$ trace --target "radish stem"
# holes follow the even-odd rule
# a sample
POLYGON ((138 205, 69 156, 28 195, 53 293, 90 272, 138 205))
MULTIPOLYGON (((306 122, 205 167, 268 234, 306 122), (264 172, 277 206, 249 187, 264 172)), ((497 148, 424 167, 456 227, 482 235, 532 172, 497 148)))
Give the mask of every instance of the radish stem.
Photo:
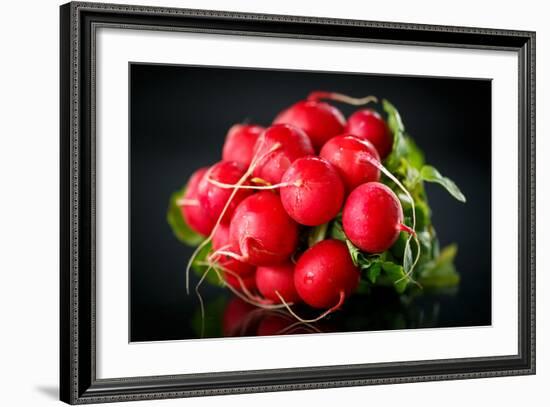
POLYGON ((314 91, 308 95, 307 100, 316 101, 322 99, 326 99, 340 102, 352 105, 357 106, 365 105, 372 102, 377 103, 378 101, 377 97, 371 95, 364 97, 360 98, 356 98, 348 96, 343 94, 331 92, 318 91, 314 91))
POLYGON ((243 262, 243 257, 233 252, 225 250, 218 250, 212 255, 213 257, 218 256, 226 256, 238 261, 243 262))
POLYGON ((324 333, 321 330, 308 323, 298 321, 282 329, 276 333, 276 335, 280 335, 282 334, 289 333, 296 328, 303 325, 310 329, 310 333, 324 333))
POLYGON ((176 204, 179 206, 198 206, 199 204, 198 200, 196 199, 189 199, 181 198, 176 201, 176 204))
POLYGON ((412 282, 418 284, 411 276, 414 269, 420 257, 420 244, 415 230, 416 226, 416 222, 415 203, 413 198, 409 192, 396 177, 377 160, 369 154, 362 154, 361 160, 368 162, 377 168, 396 184, 404 193, 410 202, 412 210, 412 228, 410 228, 405 225, 399 225, 402 231, 404 226, 408 229, 404 230, 409 233, 406 243, 405 250, 409 246, 412 239, 414 238, 417 248, 416 256, 409 270, 406 270, 405 275, 395 282, 397 283, 406 278, 410 278, 412 282))
POLYGON ((239 189, 262 190, 271 190, 276 189, 282 187, 290 186, 294 186, 298 187, 302 184, 297 182, 291 183, 282 183, 271 185, 272 184, 266 185, 242 185, 238 186, 235 184, 231 184, 223 183, 213 179, 208 178, 208 182, 221 188, 228 189, 239 189))
MULTIPOLYGON (((189 278, 191 266, 194 260, 200 251, 211 241, 219 226, 230 204, 238 191, 238 188, 234 188, 231 193, 209 236, 194 250, 186 266, 186 291, 189 296, 189 278)), ((252 173, 260 161, 276 150, 281 147, 281 143, 275 143, 263 156, 253 158, 252 162, 247 170, 235 185, 236 186, 242 185, 252 173)), ((263 136, 259 150, 265 141, 263 136)), ((207 172, 206 177, 209 177, 209 172, 207 172)))
POLYGON ((399 229, 402 231, 403 231, 412 235, 416 235, 416 234, 415 230, 408 226, 402 223, 402 224, 399 225, 399 229))
POLYGON ((195 291, 198 298, 199 299, 201 316, 201 337, 204 337, 205 323, 205 313, 204 302, 201 295, 199 291, 200 286, 212 268, 211 264, 203 274, 195 287, 195 291))
POLYGON ((218 266, 214 266, 213 269, 217 274, 218 278, 226 284, 229 289, 238 297, 249 304, 257 306, 257 307, 269 310, 276 309, 280 309, 286 307, 281 304, 275 304, 271 305, 263 304, 257 302, 251 299, 244 295, 226 282, 218 269, 218 266))

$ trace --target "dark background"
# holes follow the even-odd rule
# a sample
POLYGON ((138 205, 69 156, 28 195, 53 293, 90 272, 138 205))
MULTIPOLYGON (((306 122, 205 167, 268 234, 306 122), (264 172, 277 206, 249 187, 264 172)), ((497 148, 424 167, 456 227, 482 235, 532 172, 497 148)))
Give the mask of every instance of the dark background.
MULTIPOLYGON (((130 64, 130 159, 131 163, 130 230, 130 341, 142 341, 196 338, 201 335, 197 327, 198 303, 196 296, 185 294, 185 267, 192 250, 178 242, 166 221, 166 211, 171 193, 182 187, 195 169, 218 162, 226 132, 232 124, 247 121, 267 126, 278 112, 306 96, 311 90, 330 90, 359 97, 371 94, 389 100, 399 109, 407 130, 425 153, 427 161, 456 182, 469 201, 462 205, 436 184, 426 185, 441 246, 456 242, 459 248, 455 264, 461 276, 460 288, 447 293, 429 294, 406 301, 390 292, 380 292, 370 298, 351 299, 343 310, 333 315, 320 329, 324 331, 349 331, 425 327, 446 327, 491 325, 491 80, 388 76, 377 75, 138 64, 130 64)), ((220 336, 220 319, 231 296, 228 290, 206 285, 201 290, 207 306, 206 336, 220 336)), ((354 107, 336 104, 347 117, 354 107)), ((198 279, 192 273, 191 288, 198 279)), ((255 334, 253 326, 243 334, 255 334)))

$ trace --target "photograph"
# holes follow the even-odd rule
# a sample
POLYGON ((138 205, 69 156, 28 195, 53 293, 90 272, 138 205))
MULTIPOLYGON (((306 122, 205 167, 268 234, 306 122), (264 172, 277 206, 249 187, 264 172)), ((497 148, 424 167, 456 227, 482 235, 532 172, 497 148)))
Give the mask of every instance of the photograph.
POLYGON ((491 245, 492 78, 465 78, 151 63, 129 61, 129 342, 204 340, 215 338, 347 333, 356 332, 491 326, 492 322, 492 278, 491 245))
POLYGON ((515 28, 512 20, 495 27, 490 20, 433 20, 422 23, 395 18, 396 7, 382 15, 328 12, 323 17, 249 9, 231 10, 72 2, 59 7, 59 394, 60 400, 70 404, 114 402, 288 391, 375 386, 374 393, 406 382, 408 399, 426 400, 413 383, 441 381, 439 399, 457 391, 457 383, 494 377, 536 374, 536 52, 536 23, 515 28))
POLYGON ((147 407, 297 407, 405 405, 409 407, 539 406, 549 399, 550 354, 545 348, 550 329, 550 295, 539 295, 549 278, 550 208, 550 159, 550 118, 550 80, 540 75, 550 67, 550 26, 544 2, 465 1, 452 6, 435 0, 376 2, 351 1, 145 0, 118 3, 111 0, 30 0, 3 2, 0 144, 2 187, 0 270, 4 271, 0 298, 2 314, 0 407, 54 407, 64 405, 109 405, 147 407))

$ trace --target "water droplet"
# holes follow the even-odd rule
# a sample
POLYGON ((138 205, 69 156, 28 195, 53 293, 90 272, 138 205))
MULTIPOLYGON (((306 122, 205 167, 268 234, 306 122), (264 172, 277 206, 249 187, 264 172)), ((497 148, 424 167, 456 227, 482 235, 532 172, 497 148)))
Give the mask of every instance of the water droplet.
POLYGON ((314 273, 313 273, 310 271, 306 273, 304 277, 304 283, 307 284, 312 284, 314 280, 314 273))

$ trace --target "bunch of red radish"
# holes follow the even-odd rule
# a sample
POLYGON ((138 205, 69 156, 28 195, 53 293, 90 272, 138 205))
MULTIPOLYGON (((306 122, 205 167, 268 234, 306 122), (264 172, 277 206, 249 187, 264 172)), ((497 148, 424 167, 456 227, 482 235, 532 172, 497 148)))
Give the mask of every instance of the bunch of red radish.
POLYGON ((290 306, 301 301, 314 308, 327 310, 323 315, 338 309, 358 286, 360 274, 351 257, 346 243, 333 239, 325 239, 304 250, 300 250, 300 238, 305 230, 331 222, 341 213, 343 230, 347 238, 358 248, 367 253, 382 253, 393 245, 402 231, 414 234, 414 227, 403 225, 403 212, 399 199, 391 189, 380 182, 381 171, 390 176, 380 162, 392 151, 392 133, 383 118, 374 110, 362 108, 346 119, 336 107, 323 101, 327 99, 357 105, 375 101, 373 97, 355 99, 335 93, 313 92, 307 99, 296 103, 278 115, 270 127, 238 124, 231 127, 226 137, 221 161, 207 168, 198 169, 188 181, 184 196, 179 201, 183 217, 191 229, 206 237, 196 252, 211 242, 213 251, 207 256, 208 272, 216 272, 232 291, 249 302, 264 307, 290 306))

